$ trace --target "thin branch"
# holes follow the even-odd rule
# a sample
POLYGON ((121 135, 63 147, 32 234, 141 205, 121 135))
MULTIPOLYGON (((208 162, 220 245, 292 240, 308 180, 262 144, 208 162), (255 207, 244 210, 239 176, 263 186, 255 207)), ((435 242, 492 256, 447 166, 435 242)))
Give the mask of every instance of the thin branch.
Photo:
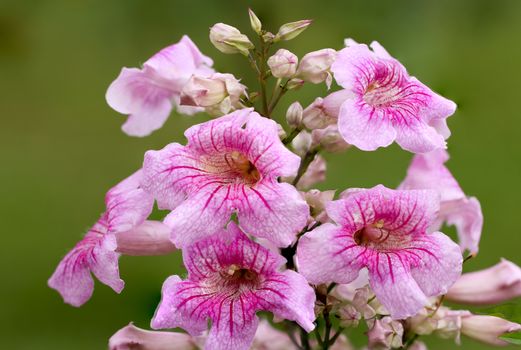
POLYGON ((314 159, 317 154, 318 154, 319 150, 318 148, 308 151, 302 160, 296 176, 292 183, 295 186, 300 180, 304 174, 307 170, 310 164, 314 159))

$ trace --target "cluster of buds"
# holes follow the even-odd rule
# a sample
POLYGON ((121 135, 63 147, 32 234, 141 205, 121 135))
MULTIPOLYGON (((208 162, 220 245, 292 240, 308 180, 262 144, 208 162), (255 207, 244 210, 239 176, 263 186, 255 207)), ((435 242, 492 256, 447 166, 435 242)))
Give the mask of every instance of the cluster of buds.
POLYGON ((162 298, 151 321, 152 332, 129 324, 115 333, 108 342, 110 350, 139 349, 147 350, 200 349, 215 350, 354 349, 343 330, 366 324, 367 349, 427 349, 419 337, 434 335, 461 343, 461 334, 491 345, 504 346, 521 325, 496 316, 448 308, 443 301, 479 306, 501 303, 521 296, 521 268, 506 259, 486 270, 462 274, 465 251, 473 258, 478 251, 483 221, 479 200, 465 194, 447 167, 446 139, 451 135, 445 120, 456 111, 456 104, 429 89, 413 76, 376 41, 369 46, 347 39, 340 51, 327 48, 305 54, 301 59, 283 47, 270 56, 272 46, 297 37, 312 23, 309 19, 283 24, 275 35, 267 30, 253 11, 249 10, 250 25, 258 40, 259 47, 237 28, 219 22, 210 29, 210 40, 221 53, 246 55, 257 76, 259 90, 243 85, 233 74, 214 71, 212 61, 187 37, 155 54, 140 68, 125 68, 107 90, 107 103, 117 111, 129 116, 122 129, 131 136, 146 136, 163 125, 174 108, 183 115, 205 112, 212 118, 185 130, 186 144, 172 142, 161 149, 146 151, 141 168, 107 192, 104 213, 63 259, 47 283, 71 305, 80 307, 93 296, 94 277, 120 294, 124 287, 118 266, 119 256, 182 254, 186 274, 169 276, 162 286, 162 298), (315 189, 316 184, 326 179, 326 153, 341 153, 352 147, 371 152, 394 142, 414 155, 403 182, 395 189, 380 184, 370 188, 349 188, 343 191, 315 189), (296 100, 282 117, 276 106, 285 94, 308 83, 325 83, 329 90, 334 79, 341 89, 316 98, 306 109, 296 100), (456 226, 457 242, 441 232, 445 224, 456 226), (159 221, 149 219, 155 206, 168 213, 159 221), (272 313, 275 326, 259 316, 258 311, 272 313), (271 96, 266 92, 272 76, 275 80, 271 96), (158 331, 177 327, 186 332, 158 331))

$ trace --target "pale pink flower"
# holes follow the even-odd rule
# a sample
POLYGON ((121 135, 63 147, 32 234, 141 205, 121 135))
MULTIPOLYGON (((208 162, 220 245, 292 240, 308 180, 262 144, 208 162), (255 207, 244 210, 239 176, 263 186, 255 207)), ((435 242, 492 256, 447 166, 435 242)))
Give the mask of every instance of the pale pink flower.
POLYGON ((146 220, 153 208, 154 199, 140 188, 141 171, 138 171, 110 190, 106 197, 106 211, 80 242, 64 257, 49 280, 48 285, 59 292, 66 303, 79 307, 89 300, 93 292, 94 282, 91 273, 95 275, 101 282, 109 286, 118 293, 123 289, 124 283, 119 276, 118 260, 120 255, 117 250, 116 234, 138 228, 146 220))
POLYGON ((209 318, 212 323, 205 346, 206 349, 248 349, 253 340, 259 322, 256 312, 261 310, 270 311, 280 318, 297 321, 307 332, 313 330, 315 293, 304 278, 293 270, 278 271, 286 260, 281 256, 274 253, 251 240, 232 222, 227 229, 187 247, 183 252, 183 259, 189 275, 184 281, 177 276, 171 276, 163 283, 162 300, 152 321, 153 329, 181 327, 193 335, 200 334, 207 329, 209 318))
POLYGON ((287 78, 291 77, 295 74, 297 67, 298 63, 298 59, 296 55, 287 50, 283 49, 279 49, 275 54, 268 59, 267 63, 270 68, 272 75, 277 78, 287 78))
POLYGON ((303 79, 305 81, 315 84, 321 83, 325 81, 328 88, 329 88, 332 82, 332 77, 330 71, 331 66, 335 60, 337 53, 335 50, 327 48, 307 53, 303 56, 296 72, 296 76, 303 79))
POLYGON ((197 342, 193 337, 187 334, 178 332, 168 332, 150 331, 139 328, 130 323, 130 324, 119 330, 109 339, 109 350, 190 350, 194 350, 198 349, 197 342))
POLYGON ((296 186, 299 189, 308 189, 318 183, 325 181, 326 177, 326 173, 327 167, 325 159, 321 155, 316 155, 313 161, 311 162, 303 176, 301 177, 296 186))
POLYGON ((372 52, 365 44, 358 44, 353 41, 348 41, 348 47, 341 50, 331 68, 337 83, 352 94, 343 103, 339 111, 339 129, 346 142, 366 151, 388 146, 395 141, 404 149, 416 153, 424 153, 440 148, 445 148, 445 140, 451 135, 446 123, 446 118, 454 113, 456 106, 453 102, 438 95, 413 77, 409 76, 405 68, 376 42, 371 43, 372 52))
POLYGON ((374 320, 373 324, 367 333, 368 339, 368 349, 373 350, 381 350, 395 348, 400 348, 403 344, 402 339, 404 331, 403 325, 399 322, 391 319, 391 318, 387 316, 380 319, 374 320))
POLYGON ((179 99, 182 88, 194 74, 203 76, 207 76, 214 71, 210 68, 214 62, 208 57, 203 55, 189 37, 185 35, 179 42, 161 50, 145 62, 142 69, 136 68, 123 68, 119 76, 112 82, 107 91, 106 96, 107 103, 115 110, 120 113, 128 115, 128 120, 121 126, 124 132, 132 136, 146 136, 155 130, 160 129, 167 119, 174 105, 178 106, 179 113, 192 114, 200 110, 192 107, 179 107, 179 99))
POLYGON ((448 151, 441 149, 420 155, 415 155, 407 172, 407 176, 399 187, 399 189, 428 189, 437 191, 441 197, 440 209, 438 218, 430 229, 435 230, 440 229, 443 223, 456 226, 460 245, 462 250, 468 249, 472 253, 477 253, 483 224, 483 217, 479 201, 474 197, 467 197, 453 176, 444 164, 449 158, 448 151))
POLYGON ((326 223, 301 237, 297 251, 297 267, 310 283, 317 284, 330 282, 347 283, 355 280, 364 267, 368 269, 370 286, 378 299, 389 312, 394 319, 401 319, 413 315, 428 303, 428 297, 444 294, 461 274, 462 256, 459 247, 441 232, 428 233, 427 229, 435 219, 439 206, 439 198, 434 191, 420 190, 402 191, 390 190, 380 185, 368 190, 360 189, 351 190, 340 200, 329 202, 326 206, 327 215, 337 224, 326 223))
POLYGON ((237 213, 240 227, 250 234, 260 238, 265 238, 279 246, 287 246, 293 242, 297 233, 305 226, 309 211, 308 206, 294 187, 286 183, 278 183, 277 178, 283 176, 295 176, 299 166, 300 158, 285 148, 279 138, 277 124, 273 121, 263 117, 249 109, 242 109, 223 117, 191 127, 185 133, 189 143, 185 146, 175 143, 170 144, 160 151, 148 151, 145 156, 144 167, 144 188, 156 197, 159 207, 173 210, 164 221, 172 228, 172 239, 177 246, 181 247, 213 234, 221 230, 229 220, 232 213, 237 213))
POLYGON ((469 337, 490 345, 497 346, 505 346, 510 344, 506 341, 499 338, 499 337, 505 334, 521 331, 521 325, 498 317, 485 315, 472 315, 462 318, 462 322, 461 333, 469 337))
POLYGON ((483 305, 500 303, 521 296, 521 270, 519 266, 503 258, 499 263, 489 268, 482 270, 463 274, 449 290, 446 296, 447 300, 459 303, 474 305, 483 305))

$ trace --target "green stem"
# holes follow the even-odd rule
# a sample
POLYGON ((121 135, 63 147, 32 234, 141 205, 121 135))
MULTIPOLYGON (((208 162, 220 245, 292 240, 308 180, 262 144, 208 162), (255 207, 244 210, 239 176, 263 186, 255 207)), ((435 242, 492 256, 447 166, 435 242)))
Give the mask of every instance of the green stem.
POLYGON ((282 141, 284 145, 286 145, 292 142, 295 137, 303 130, 299 128, 295 128, 297 129, 293 129, 289 135, 285 137, 282 141))
POLYGON ((342 328, 341 326, 336 332, 333 337, 332 337, 330 341, 330 345, 334 345, 334 344, 339 336, 341 335, 344 330, 343 326, 342 328))
POLYGON ((308 151, 302 160, 296 176, 292 183, 295 186, 300 180, 308 168, 310 164, 314 159, 317 154, 318 154, 319 150, 320 149, 316 148, 315 149, 308 151))
POLYGON ((309 336, 308 334, 303 328, 299 327, 300 329, 300 336, 301 340, 302 348, 306 350, 311 350, 310 344, 309 341, 309 336))
POLYGON ((270 116, 279 102, 282 97, 287 92, 286 85, 287 84, 283 84, 285 85, 279 86, 279 92, 274 99, 273 98, 268 108, 268 115, 270 116))
POLYGON ((323 345, 323 340, 322 340, 318 326, 314 329, 315 336, 320 347, 324 346, 323 345))

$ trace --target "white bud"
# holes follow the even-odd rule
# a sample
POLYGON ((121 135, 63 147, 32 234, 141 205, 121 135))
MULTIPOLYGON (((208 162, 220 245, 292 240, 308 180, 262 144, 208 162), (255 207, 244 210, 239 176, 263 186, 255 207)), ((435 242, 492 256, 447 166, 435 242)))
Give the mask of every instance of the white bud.
POLYGON ((332 49, 323 49, 318 51, 310 52, 303 57, 297 70, 297 76, 308 82, 318 84, 328 80, 331 75, 329 70, 336 57, 336 51, 332 49))
POLYGON ((288 78, 293 76, 296 72, 297 67, 298 63, 298 59, 296 55, 287 50, 283 49, 279 49, 274 55, 269 58, 267 62, 273 76, 277 78, 288 78))
POLYGON ((281 40, 285 41, 290 40, 294 38, 304 31, 312 22, 312 20, 303 20, 299 21, 287 23, 281 26, 279 30, 274 39, 274 41, 281 41, 281 40))
POLYGON ((322 129, 316 129, 312 131, 312 136, 313 144, 320 144, 324 150, 333 153, 341 152, 345 150, 350 146, 343 138, 340 134, 338 130, 338 125, 334 124, 322 129))
POLYGON ((286 114, 286 119, 287 123, 290 127, 295 129, 300 127, 302 123, 303 115, 303 108, 299 102, 293 102, 289 107, 286 114))
POLYGON ((257 34, 261 34, 262 25, 261 22, 254 12, 249 7, 248 11, 250 20, 251 27, 257 34))
POLYGON ((210 28, 210 40, 215 47, 220 51, 224 53, 229 54, 240 53, 247 56, 250 50, 254 48, 254 46, 251 42, 246 35, 242 34, 238 29, 232 26, 222 23, 218 23, 210 28))

